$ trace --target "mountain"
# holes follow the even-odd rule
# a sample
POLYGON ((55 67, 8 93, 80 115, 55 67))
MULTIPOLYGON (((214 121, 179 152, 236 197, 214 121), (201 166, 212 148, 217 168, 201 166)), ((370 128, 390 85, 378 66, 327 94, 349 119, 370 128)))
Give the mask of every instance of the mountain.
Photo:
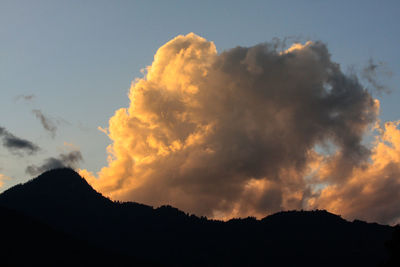
POLYGON ((132 202, 122 203, 112 201, 93 190, 87 182, 71 169, 60 169, 47 172, 28 182, 5 191, 0 196, 0 205, 18 212, 52 227, 57 231, 97 247, 121 257, 120 263, 135 266, 158 263, 162 266, 341 266, 376 266, 386 260, 385 242, 391 238, 393 227, 359 221, 349 222, 338 216, 325 211, 294 211, 282 212, 257 220, 255 218, 235 219, 225 222, 189 215, 175 208, 168 206, 156 208, 132 202))
MULTIPOLYGON (((104 265, 111 266, 116 263, 122 265, 126 260, 123 255, 116 252, 110 251, 76 238, 52 227, 15 211, 0 206, 0 225, 2 230, 1 234, 0 251, 0 266, 34 266, 38 265, 49 266, 73 266, 104 265)), ((143 261, 133 261, 136 259, 130 259, 133 263, 144 265, 143 261)))

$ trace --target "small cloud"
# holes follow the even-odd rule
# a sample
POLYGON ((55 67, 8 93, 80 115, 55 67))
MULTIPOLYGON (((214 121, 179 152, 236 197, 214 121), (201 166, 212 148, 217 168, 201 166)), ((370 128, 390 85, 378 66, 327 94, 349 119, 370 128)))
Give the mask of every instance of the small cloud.
POLYGON ((35 95, 34 94, 26 95, 22 94, 20 95, 19 95, 15 97, 15 101, 21 100, 28 101, 32 101, 35 97, 35 95))
POLYGON ((66 167, 75 168, 78 166, 79 162, 83 161, 83 158, 81 152, 77 150, 66 153, 62 153, 57 157, 51 157, 44 160, 43 164, 38 166, 36 165, 31 165, 26 168, 26 173, 31 175, 33 176, 38 175, 46 171, 53 169, 66 167))
POLYGON ((17 137, 11 133, 7 131, 4 127, 0 127, 0 138, 2 138, 2 143, 5 148, 14 153, 19 154, 20 151, 24 151, 28 154, 31 155, 39 151, 40 147, 28 140, 27 140, 17 137))
POLYGON ((107 128, 103 128, 99 126, 98 125, 97 129, 102 132, 108 136, 109 134, 107 128))
POLYGON ((33 109, 32 112, 40 121, 44 129, 48 132, 49 132, 53 139, 55 137, 57 129, 56 122, 54 121, 50 118, 46 116, 38 109, 33 109))
POLYGON ((367 64, 363 69, 361 75, 372 87, 374 89, 379 92, 381 92, 390 93, 390 89, 380 81, 380 77, 384 76, 389 77, 393 76, 391 71, 390 71, 386 68, 386 64, 382 62, 376 62, 372 59, 370 59, 367 64))
POLYGON ((79 147, 76 145, 72 143, 64 142, 64 146, 74 151, 79 151, 79 147))

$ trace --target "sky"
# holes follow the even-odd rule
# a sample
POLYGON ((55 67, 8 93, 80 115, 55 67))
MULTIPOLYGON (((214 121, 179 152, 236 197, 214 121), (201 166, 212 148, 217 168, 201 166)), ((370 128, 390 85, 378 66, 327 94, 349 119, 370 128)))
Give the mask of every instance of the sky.
POLYGON ((398 191, 396 138, 399 113, 400 56, 397 50, 400 37, 398 12, 400 7, 397 1, 125 1, 8 1, 0 0, 0 120, 0 191, 32 178, 49 168, 67 165, 77 168, 99 191, 116 199, 138 201, 153 205, 172 204, 186 211, 218 218, 253 215, 262 216, 282 209, 303 208, 324 208, 344 216, 388 223, 396 222, 400 214, 394 203, 400 199, 398 191), (338 76, 344 85, 348 101, 342 101, 324 87, 308 92, 315 84, 339 86, 338 76), (280 93, 255 95, 251 88, 287 88, 280 93), (247 64, 247 71, 216 67, 213 62, 235 66, 247 64), (183 48, 193 50, 196 58, 178 52, 183 48), (259 71, 274 74, 255 81, 259 71), (326 113, 332 124, 313 115, 326 113), (321 104, 315 93, 330 95, 321 104), (392 177, 384 183, 377 180, 378 175, 392 177), (371 177, 368 181, 356 180, 360 176, 371 177), (289 49, 293 43, 302 43, 297 48, 289 49), (290 54, 299 60, 290 61, 290 54), (282 108, 285 116, 276 113, 282 108), (267 120, 270 126, 260 127, 267 120))

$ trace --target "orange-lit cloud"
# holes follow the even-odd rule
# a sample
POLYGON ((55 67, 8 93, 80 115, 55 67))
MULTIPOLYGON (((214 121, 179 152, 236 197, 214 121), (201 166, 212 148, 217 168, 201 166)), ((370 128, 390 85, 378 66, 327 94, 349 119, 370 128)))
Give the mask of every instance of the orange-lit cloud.
MULTIPOLYGON (((363 218, 373 221, 389 223, 399 223, 400 215, 400 208, 399 204, 400 196, 400 131, 398 128, 400 122, 386 122, 383 127, 378 129, 379 133, 376 137, 375 143, 371 155, 370 161, 354 168, 343 178, 343 182, 330 184, 315 196, 310 198, 308 202, 310 208, 323 208, 343 215, 348 218, 363 218)), ((341 166, 331 166, 328 164, 322 167, 329 169, 320 172, 321 178, 335 174, 341 166)))
POLYGON ((0 173, 0 188, 4 185, 4 181, 12 179, 10 177, 6 176, 5 175, 0 173))
POLYGON ((192 33, 185 36, 178 36, 161 47, 157 52, 151 66, 147 67, 145 77, 134 81, 129 93, 130 107, 117 110, 110 120, 108 129, 102 129, 113 142, 108 148, 108 164, 96 175, 81 169, 81 173, 98 190, 114 199, 135 201, 153 205, 170 204, 188 212, 220 218, 251 215, 260 216, 284 209, 323 208, 351 217, 389 222, 400 212, 395 209, 394 200, 385 197, 398 197, 395 193, 383 192, 390 183, 397 184, 398 178, 394 175, 385 182, 380 176, 386 174, 395 158, 397 146, 388 144, 396 141, 390 138, 397 131, 396 124, 388 124, 381 131, 375 146, 372 150, 362 144, 363 135, 376 123, 380 105, 358 81, 357 77, 345 75, 337 63, 332 62, 326 46, 319 42, 297 44, 285 51, 278 51, 274 45, 263 44, 248 48, 240 47, 218 53, 213 43, 192 33), (333 153, 325 153, 315 148, 334 147, 333 153), (368 194, 381 195, 362 201, 368 194), (381 209, 383 200, 393 201, 381 209), (362 212, 368 206, 373 206, 370 211, 362 212))

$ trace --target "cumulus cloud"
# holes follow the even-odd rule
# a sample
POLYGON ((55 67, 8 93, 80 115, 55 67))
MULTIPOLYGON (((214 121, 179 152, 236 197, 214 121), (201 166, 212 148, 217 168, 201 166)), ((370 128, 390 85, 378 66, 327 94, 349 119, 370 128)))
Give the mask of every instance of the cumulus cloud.
MULTIPOLYGON (((161 47, 157 52, 144 78, 135 80, 129 92, 130 106, 116 111, 105 131, 113 142, 108 148, 108 164, 96 176, 86 170, 79 171, 95 188, 115 199, 136 201, 154 205, 170 204, 189 212, 220 218, 227 218, 235 216, 262 216, 284 209, 297 209, 309 207, 326 208, 348 216, 385 221, 396 214, 395 208, 388 208, 388 217, 377 216, 377 212, 362 213, 362 204, 355 207, 351 206, 351 198, 359 197, 350 190, 352 178, 356 172, 368 171, 371 158, 375 163, 376 149, 370 149, 362 143, 363 136, 376 123, 380 105, 360 83, 356 76, 343 74, 338 63, 332 62, 326 45, 321 42, 308 42, 304 44, 296 44, 284 51, 279 51, 276 45, 267 43, 249 47, 237 47, 218 54, 213 43, 192 33, 185 36, 178 36, 161 47), (346 205, 332 204, 339 196, 346 200, 346 205)), ((378 205, 390 200, 382 195, 382 199, 369 199, 368 205, 378 205)), ((390 185, 380 181, 380 187, 368 192, 376 195, 390 185)), ((359 184, 369 183, 367 178, 359 176, 359 184)), ((393 176, 392 181, 397 183, 398 177, 393 176)), ((397 197, 388 193, 386 197, 397 197)))
POLYGON ((38 175, 44 172, 52 169, 61 168, 65 167, 76 168, 78 165, 83 159, 82 155, 80 151, 75 150, 68 153, 62 154, 64 153, 61 154, 57 157, 51 157, 44 160, 43 164, 39 166, 35 165, 31 165, 26 168, 26 173, 27 173, 33 176, 38 175))
POLYGON ((25 152, 30 155, 34 154, 40 150, 39 146, 38 146, 30 141, 17 137, 11 133, 7 131, 4 127, 0 127, 0 137, 2 141, 3 146, 13 153, 21 155, 20 154, 21 151, 25 152))
POLYGON ((40 120, 41 124, 46 131, 50 133, 50 135, 54 138, 56 134, 57 129, 56 122, 55 122, 50 118, 44 115, 41 111, 42 110, 35 109, 31 111, 36 117, 37 118, 40 120))

